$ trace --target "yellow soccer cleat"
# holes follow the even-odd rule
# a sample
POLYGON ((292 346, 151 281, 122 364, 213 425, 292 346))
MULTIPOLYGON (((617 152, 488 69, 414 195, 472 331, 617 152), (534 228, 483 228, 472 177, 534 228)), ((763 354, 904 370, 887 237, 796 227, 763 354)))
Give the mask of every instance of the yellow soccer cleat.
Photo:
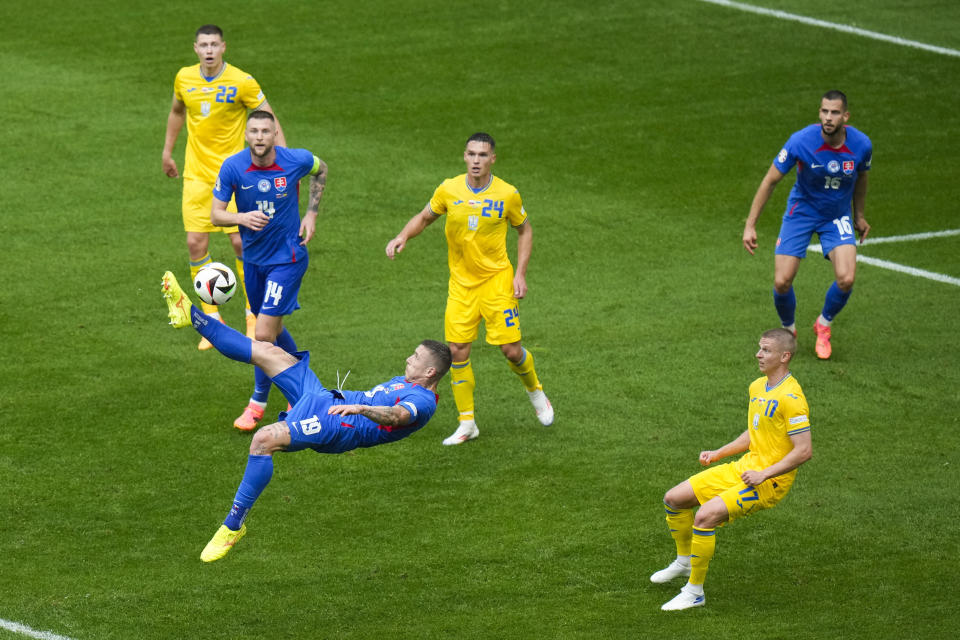
POLYGON ((225 525, 221 525, 217 532, 204 548, 201 554, 201 561, 209 563, 224 557, 230 550, 246 533, 246 528, 243 524, 240 529, 236 531, 229 529, 225 525))
POLYGON ((167 271, 163 274, 162 281, 162 292, 167 304, 169 310, 168 315, 170 319, 170 324, 175 328, 181 328, 191 325, 190 311, 192 304, 190 300, 182 290, 172 272, 167 271))
POLYGON ((256 315, 249 312, 246 316, 246 336, 252 340, 256 339, 255 331, 257 319, 256 315))

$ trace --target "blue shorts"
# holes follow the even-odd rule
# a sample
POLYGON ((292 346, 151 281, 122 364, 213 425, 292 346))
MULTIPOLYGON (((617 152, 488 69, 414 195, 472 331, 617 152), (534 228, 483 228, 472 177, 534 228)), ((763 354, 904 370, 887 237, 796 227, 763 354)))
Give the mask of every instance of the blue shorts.
POLYGON ((832 220, 808 214, 795 205, 792 211, 788 209, 783 218, 776 246, 775 254, 804 258, 814 232, 818 234, 824 257, 828 257, 833 249, 841 245, 856 245, 856 235, 852 226, 850 215, 845 215, 832 220))
POLYGON ((286 422, 290 431, 291 443, 286 450, 292 452, 309 448, 321 453, 340 453, 357 448, 361 444, 360 435, 354 427, 342 422, 339 416, 330 416, 327 412, 330 405, 344 403, 342 395, 335 390, 327 390, 309 367, 309 352, 300 352, 296 354, 300 359, 298 363, 282 372, 272 379, 292 406, 290 410, 279 413, 279 419, 286 422))
POLYGON ((263 313, 269 316, 285 316, 300 308, 298 301, 298 294, 302 280, 308 266, 308 259, 297 262, 279 265, 259 265, 246 263, 244 267, 245 288, 252 312, 257 315, 263 313))

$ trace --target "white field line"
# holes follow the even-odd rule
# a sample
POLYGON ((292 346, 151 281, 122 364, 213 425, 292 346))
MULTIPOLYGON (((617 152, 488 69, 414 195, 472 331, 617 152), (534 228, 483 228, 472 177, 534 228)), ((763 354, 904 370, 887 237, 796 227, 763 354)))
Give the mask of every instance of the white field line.
POLYGON ((73 640, 73 639, 46 631, 37 631, 25 625, 0 618, 0 628, 35 639, 42 640, 73 640))
POLYGON ((899 45, 928 51, 939 54, 956 57, 960 57, 960 50, 932 45, 842 24, 838 24, 777 10, 765 8, 728 0, 700 0, 700 1, 762 15, 769 16, 776 18, 839 31, 899 45))
MULTIPOLYGON (((858 252, 857 261, 879 267, 956 286, 960 286, 960 279, 946 275, 876 258, 865 256, 858 252)), ((919 240, 960 235, 960 229, 875 238, 868 238, 862 245, 868 245, 919 240)), ((808 250, 822 254, 822 246, 818 244, 810 244, 808 250)))

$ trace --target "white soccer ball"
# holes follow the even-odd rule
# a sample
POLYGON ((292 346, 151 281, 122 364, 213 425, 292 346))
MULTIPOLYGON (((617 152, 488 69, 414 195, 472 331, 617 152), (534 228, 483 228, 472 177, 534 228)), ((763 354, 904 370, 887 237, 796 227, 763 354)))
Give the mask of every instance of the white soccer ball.
POLYGON ((236 290, 237 282, 234 272, 223 263, 213 262, 202 267, 194 279, 194 287, 197 294, 203 302, 215 305, 222 305, 232 298, 236 290))

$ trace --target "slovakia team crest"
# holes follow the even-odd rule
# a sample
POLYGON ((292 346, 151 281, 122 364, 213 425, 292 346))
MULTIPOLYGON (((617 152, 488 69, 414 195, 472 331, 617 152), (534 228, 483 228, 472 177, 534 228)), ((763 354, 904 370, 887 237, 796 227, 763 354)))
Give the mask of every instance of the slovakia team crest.
POLYGON ((274 178, 274 185, 277 191, 284 191, 287 185, 287 181, 285 176, 283 177, 278 177, 274 178))
POLYGON ((843 161, 843 172, 848 175, 853 173, 855 164, 854 161, 843 161))

